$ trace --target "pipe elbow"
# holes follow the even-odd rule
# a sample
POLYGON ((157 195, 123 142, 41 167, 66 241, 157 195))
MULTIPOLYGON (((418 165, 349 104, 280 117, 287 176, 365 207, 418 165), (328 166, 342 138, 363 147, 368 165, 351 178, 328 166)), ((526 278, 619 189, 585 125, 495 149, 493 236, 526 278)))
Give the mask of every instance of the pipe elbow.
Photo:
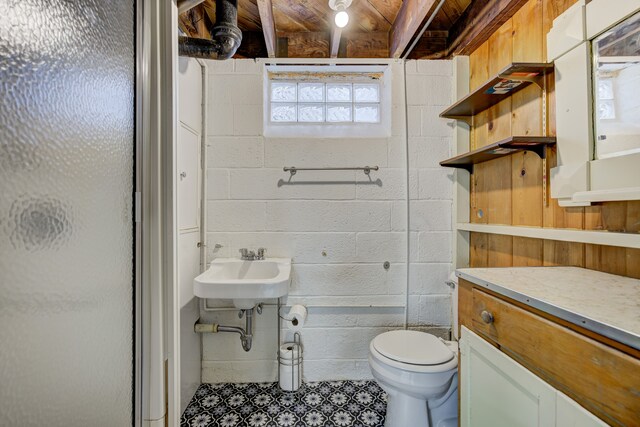
POLYGON ((219 44, 217 59, 220 60, 224 60, 232 58, 235 54, 240 46, 242 41, 242 33, 237 26, 221 25, 217 25, 214 29, 214 33, 213 37, 219 44))
POLYGON ((211 40, 186 37, 179 37, 179 55, 205 59, 224 60, 228 59, 234 56, 241 44, 242 40, 242 33, 237 24, 237 0, 216 0, 216 22, 211 30, 211 40))
POLYGON ((251 350, 252 346, 252 336, 250 335, 244 335, 246 336, 242 337, 241 338, 242 347, 245 352, 249 352, 251 350))

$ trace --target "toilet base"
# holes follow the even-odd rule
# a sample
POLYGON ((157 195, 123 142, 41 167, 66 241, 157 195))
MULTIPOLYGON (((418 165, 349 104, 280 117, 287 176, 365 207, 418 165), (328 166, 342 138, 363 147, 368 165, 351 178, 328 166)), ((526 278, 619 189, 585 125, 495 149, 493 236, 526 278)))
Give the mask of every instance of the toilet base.
POLYGON ((430 427, 426 403, 424 399, 414 398, 404 393, 388 393, 387 402, 387 411, 385 421, 385 427, 404 427, 408 426, 423 427, 430 427))

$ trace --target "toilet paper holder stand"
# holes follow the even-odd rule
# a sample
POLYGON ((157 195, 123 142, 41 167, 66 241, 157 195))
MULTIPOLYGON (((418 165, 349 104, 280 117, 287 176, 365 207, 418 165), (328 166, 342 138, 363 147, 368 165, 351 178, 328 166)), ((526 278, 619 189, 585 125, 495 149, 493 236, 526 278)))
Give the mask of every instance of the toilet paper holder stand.
POLYGON ((291 390, 284 390, 288 392, 294 392, 299 390, 302 386, 302 372, 303 352, 301 342, 301 336, 299 332, 294 332, 294 341, 282 343, 286 346, 291 349, 291 357, 283 357, 280 353, 280 345, 278 348, 278 384, 281 385, 281 371, 280 366, 283 364, 291 367, 291 390))
POLYGON ((299 390, 302 386, 303 347, 301 341, 301 334, 297 330, 293 335, 293 341, 281 343, 281 320, 290 321, 291 319, 281 314, 281 302, 279 297, 277 306, 278 322, 278 338, 277 355, 278 365, 277 374, 278 372, 277 380, 278 384, 281 385, 280 370, 280 365, 290 363, 291 369, 291 385, 296 384, 297 385, 292 392, 299 390), (281 345, 287 345, 291 347, 291 358, 280 356, 280 349, 281 345), (296 370, 298 371, 296 380, 296 370))

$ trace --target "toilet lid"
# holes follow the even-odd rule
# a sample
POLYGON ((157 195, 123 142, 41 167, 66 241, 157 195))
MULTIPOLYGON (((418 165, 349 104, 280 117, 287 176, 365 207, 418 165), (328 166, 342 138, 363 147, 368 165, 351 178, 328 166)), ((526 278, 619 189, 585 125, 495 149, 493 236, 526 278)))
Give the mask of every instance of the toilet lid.
POLYGON ((417 365, 436 365, 443 364, 454 358, 454 353, 449 349, 445 343, 433 335, 424 332, 404 330, 397 330, 384 333, 379 335, 374 339, 372 344, 376 351, 386 357, 399 362, 417 365))

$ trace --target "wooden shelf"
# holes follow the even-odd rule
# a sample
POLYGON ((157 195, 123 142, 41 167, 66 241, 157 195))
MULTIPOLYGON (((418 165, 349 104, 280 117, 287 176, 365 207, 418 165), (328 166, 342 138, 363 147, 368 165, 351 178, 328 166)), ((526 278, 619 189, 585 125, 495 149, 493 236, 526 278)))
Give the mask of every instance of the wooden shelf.
POLYGON ((455 226, 457 231, 474 232, 532 238, 539 239, 582 243, 611 246, 640 249, 640 234, 636 233, 627 233, 592 230, 564 229, 527 226, 517 226, 475 223, 459 223, 455 226))
POLYGON ((457 156, 440 162, 440 165, 446 167, 463 168, 473 173, 473 165, 508 155, 520 151, 530 151, 534 152, 541 158, 546 158, 546 147, 555 145, 556 141, 556 137, 515 136, 513 136, 478 149, 457 156))
POLYGON ((546 63, 513 63, 502 70, 480 87, 463 98, 441 113, 439 117, 462 120, 471 123, 473 116, 509 97, 514 93, 532 84, 537 84, 540 88, 544 88, 544 77, 554 70, 554 65, 546 63))

